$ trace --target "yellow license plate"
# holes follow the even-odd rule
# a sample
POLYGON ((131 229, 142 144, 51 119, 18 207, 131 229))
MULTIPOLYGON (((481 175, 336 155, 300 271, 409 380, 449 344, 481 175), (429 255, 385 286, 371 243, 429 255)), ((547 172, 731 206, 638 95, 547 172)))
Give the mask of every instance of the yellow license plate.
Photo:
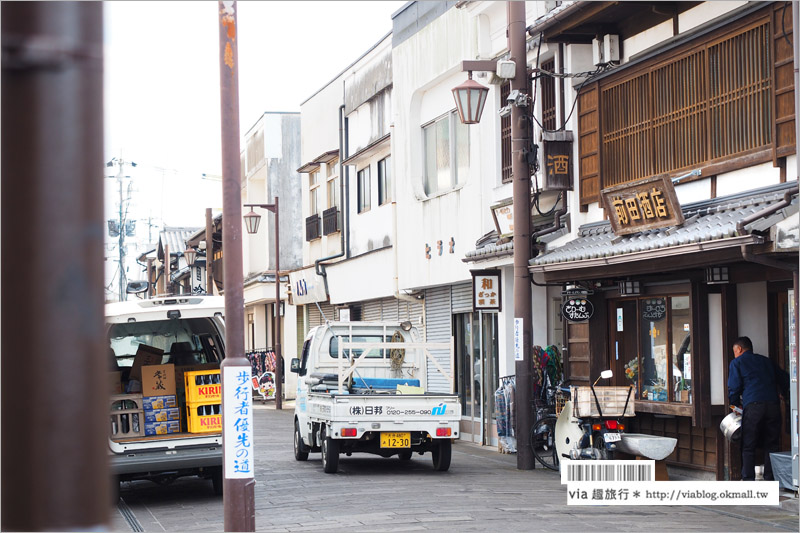
POLYGON ((380 435, 380 448, 410 448, 411 445, 410 440, 410 432, 382 432, 380 435))

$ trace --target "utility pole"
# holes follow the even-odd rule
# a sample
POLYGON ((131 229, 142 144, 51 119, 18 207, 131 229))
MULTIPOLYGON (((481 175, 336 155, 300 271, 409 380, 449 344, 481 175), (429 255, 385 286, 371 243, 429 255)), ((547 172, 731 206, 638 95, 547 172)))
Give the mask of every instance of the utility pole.
POLYGON ((224 531, 255 531, 254 477, 255 459, 252 424, 252 407, 251 364, 244 354, 244 321, 242 225, 239 105, 238 86, 238 47, 237 2, 220 0, 218 4, 219 30, 219 58, 220 76, 223 212, 222 222, 223 242, 223 278, 225 298, 226 348, 227 355, 222 363, 223 489, 224 531))
MULTIPOLYGON (((533 424, 532 397, 532 307, 530 274, 528 270, 531 255, 530 206, 531 187, 530 172, 527 156, 531 141, 531 124, 526 119, 527 108, 512 104, 511 111, 511 140, 513 188, 512 193, 514 212, 513 218, 514 226, 513 234, 514 250, 513 256, 514 290, 513 296, 514 318, 522 320, 522 361, 516 361, 516 375, 517 435, 518 439, 517 454, 517 468, 521 470, 535 469, 534 459, 530 443, 530 432, 533 424)), ((509 1, 507 5, 508 27, 508 46, 511 58, 516 64, 515 76, 510 80, 511 90, 518 90, 520 94, 529 94, 526 53, 526 15, 525 2, 509 1)))
POLYGON ((131 198, 131 182, 128 186, 127 194, 123 196, 123 188, 124 178, 131 178, 124 175, 124 167, 127 163, 133 167, 138 165, 134 162, 126 161, 120 157, 119 159, 115 158, 105 164, 108 168, 117 164, 118 170, 116 177, 118 183, 119 195, 118 221, 119 227, 118 243, 119 267, 119 284, 118 295, 119 301, 125 301, 127 298, 127 279, 125 267, 126 250, 125 245, 125 240, 128 222, 128 208, 131 198))

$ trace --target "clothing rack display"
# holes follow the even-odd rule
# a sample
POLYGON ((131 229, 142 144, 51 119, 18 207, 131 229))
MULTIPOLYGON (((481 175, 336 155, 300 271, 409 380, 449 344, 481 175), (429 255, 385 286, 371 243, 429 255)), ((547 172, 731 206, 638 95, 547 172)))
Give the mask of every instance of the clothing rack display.
POLYGON ((497 424, 498 442, 498 446, 501 453, 516 453, 516 439, 515 435, 516 419, 516 410, 515 397, 516 379, 513 375, 500 378, 500 383, 498 388, 495 392, 495 413, 497 424))
POLYGON ((245 354, 246 358, 250 361, 252 370, 252 375, 256 376, 260 376, 267 372, 276 372, 276 353, 270 348, 266 348, 264 349, 260 349, 248 351, 245 354))

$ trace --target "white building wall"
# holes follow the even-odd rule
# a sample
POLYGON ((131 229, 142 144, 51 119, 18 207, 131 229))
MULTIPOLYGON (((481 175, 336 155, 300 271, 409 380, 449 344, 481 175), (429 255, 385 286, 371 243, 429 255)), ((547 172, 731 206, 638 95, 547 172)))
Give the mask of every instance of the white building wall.
POLYGON ((737 284, 737 298, 738 328, 739 336, 746 336, 751 339, 755 353, 767 354, 769 345, 768 339, 767 286, 766 282, 737 284))

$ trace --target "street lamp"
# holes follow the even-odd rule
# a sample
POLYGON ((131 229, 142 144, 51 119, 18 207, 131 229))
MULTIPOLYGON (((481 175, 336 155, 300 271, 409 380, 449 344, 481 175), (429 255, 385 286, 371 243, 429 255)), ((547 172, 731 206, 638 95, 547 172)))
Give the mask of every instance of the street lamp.
MULTIPOLYGON (((278 208, 279 204, 278 197, 274 197, 274 204, 244 204, 245 207, 251 207, 250 212, 243 216, 246 229, 249 234, 253 234, 257 233, 259 227, 261 216, 254 211, 253 208, 262 208, 272 212, 275 216, 275 307, 279 310, 281 303, 280 293, 279 258, 279 223, 278 208)), ((273 329, 273 346, 275 350, 276 360, 276 409, 282 409, 283 360, 281 350, 280 332, 281 326, 281 316, 280 312, 275 312, 275 326, 273 329)))
POLYGON ((472 71, 468 71, 468 80, 452 89, 458 112, 461 122, 465 124, 475 124, 479 123, 486 101, 489 89, 472 79, 472 71))
POLYGON ((196 261, 197 251, 191 247, 187 247, 183 254, 187 264, 189 267, 193 267, 196 261))
MULTIPOLYGON (((519 408, 517 415, 517 434, 519 438, 517 449, 517 468, 527 470, 535 467, 532 451, 529 445, 530 430, 533 425, 531 367, 532 323, 531 291, 528 267, 531 252, 530 207, 531 184, 529 164, 525 155, 530 148, 530 121, 524 120, 523 109, 527 109, 528 99, 519 95, 511 104, 511 154, 513 192, 514 294, 514 318, 521 320, 523 325, 522 360, 516 361, 516 404, 519 408)), ((494 71, 501 77, 510 79, 510 89, 518 95, 528 94, 528 83, 526 57, 526 25, 525 2, 507 2, 509 61, 471 60, 462 61, 462 70, 470 73, 470 80, 453 89, 461 120, 465 124, 477 123, 486 100, 486 93, 479 90, 480 84, 471 80, 471 71, 494 71)))

